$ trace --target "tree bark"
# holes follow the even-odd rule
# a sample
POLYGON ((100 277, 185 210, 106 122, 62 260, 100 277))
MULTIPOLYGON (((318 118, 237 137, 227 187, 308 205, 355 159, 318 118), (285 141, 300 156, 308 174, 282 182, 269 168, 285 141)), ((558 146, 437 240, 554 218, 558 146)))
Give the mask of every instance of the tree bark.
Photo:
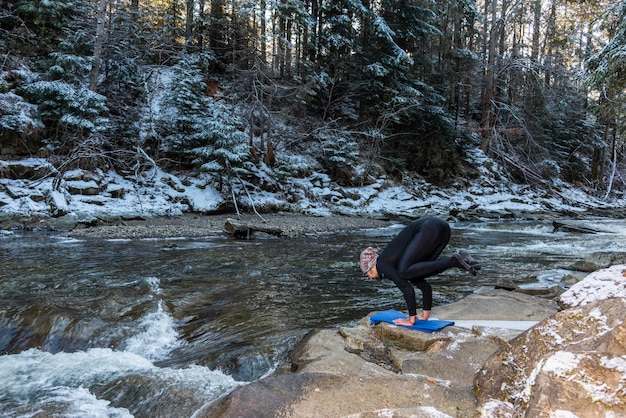
POLYGON ((96 91, 100 70, 104 40, 105 23, 107 0, 100 0, 97 16, 96 29, 96 34, 94 46, 93 61, 90 75, 89 90, 96 91))
POLYGON ((185 33, 185 45, 190 48, 193 36, 193 20, 194 0, 186 0, 186 10, 185 33))
MULTIPOLYGON (((491 0, 491 25, 488 31, 488 25, 485 21, 484 34, 488 46, 487 51, 487 58, 483 91, 482 96, 482 114, 481 121, 482 135, 481 148, 484 152, 488 152, 491 132, 490 132, 492 113, 491 109, 494 92, 494 78, 497 32, 497 0, 491 0)), ((488 14, 486 14, 485 19, 488 20, 488 14)), ((485 6, 487 11, 487 6, 485 6)))
POLYGON ((225 223, 223 229, 224 232, 238 238, 244 238, 248 239, 252 236, 254 232, 261 232, 273 235, 280 236, 284 233, 280 228, 268 227, 243 223, 232 218, 228 218, 225 223))
POLYGON ((539 48, 541 21, 541 0, 534 0, 533 11, 533 32, 532 36, 531 57, 530 57, 533 62, 538 62, 540 54, 539 52, 539 48))

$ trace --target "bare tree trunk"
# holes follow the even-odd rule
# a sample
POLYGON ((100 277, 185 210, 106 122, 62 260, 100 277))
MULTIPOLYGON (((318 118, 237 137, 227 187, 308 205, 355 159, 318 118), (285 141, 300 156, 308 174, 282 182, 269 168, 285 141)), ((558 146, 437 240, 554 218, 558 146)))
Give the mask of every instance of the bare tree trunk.
POLYGON ((210 38, 210 46, 216 53, 218 59, 222 59, 224 55, 225 51, 226 28, 223 21, 224 17, 224 0, 211 0, 211 9, 210 38))
POLYGON ((607 188, 606 193, 603 200, 607 200, 612 190, 613 183, 615 176, 617 168, 617 150, 614 143, 613 149, 612 162, 612 167, 607 184, 607 188))
POLYGON ((319 30, 321 26, 319 8, 319 0, 311 0, 311 15, 314 20, 310 36, 310 40, 305 40, 311 43, 311 46, 307 45, 305 46, 309 48, 309 60, 312 62, 316 62, 317 58, 318 46, 318 42, 319 30))
POLYGON ((285 76, 290 77, 292 76, 292 58, 293 54, 292 43, 292 35, 293 37, 292 31, 293 21, 289 16, 286 21, 285 32, 285 76))
POLYGON ((197 30, 198 48, 199 52, 203 52, 204 48, 204 40, 206 28, 206 24, 205 20, 206 16, 205 10, 206 10, 206 0, 199 0, 199 9, 198 13, 200 25, 197 30))
POLYGON ((553 41, 556 35, 556 6, 553 2, 551 9, 548 19, 547 26, 546 40, 547 48, 546 56, 544 64, 545 68, 545 85, 548 86, 551 84, 552 59, 554 50, 553 49, 553 41))
POLYGON ((505 57, 509 51, 509 46, 506 41, 507 35, 507 28, 510 26, 507 17, 509 9, 510 0, 501 0, 500 11, 500 17, 497 22, 496 26, 497 28, 498 46, 494 58, 493 95, 493 101, 500 102, 504 100, 504 90, 511 92, 513 89, 505 87, 510 83, 511 71, 498 71, 506 65, 504 62, 506 58, 505 57))
POLYGON ((260 3, 260 57, 262 62, 267 66, 267 40, 266 42, 267 33, 266 20, 265 16, 266 10, 266 0, 261 0, 260 3))
POLYGON ((540 46, 539 46, 541 23, 541 12, 542 0, 534 0, 533 11, 533 32, 532 36, 531 57, 531 61, 538 62, 540 54, 539 52, 540 46))
POLYGON ((90 74, 89 90, 95 91, 97 86, 100 70, 104 41, 105 23, 107 0, 100 0, 97 16, 96 33, 95 41, 94 45, 93 62, 90 74))
POLYGON ((186 0, 186 10, 185 33, 185 46, 190 48, 191 44, 193 35, 193 22, 194 0, 186 0))
POLYGON ((280 10, 279 13, 276 17, 276 24, 278 28, 278 35, 276 40, 277 44, 276 43, 277 50, 276 54, 277 64, 277 70, 280 77, 283 78, 285 75, 285 69, 286 47, 286 18, 280 10))
MULTIPOLYGON (((459 121, 461 108, 461 88, 463 75, 461 65, 461 60, 455 57, 453 65, 454 70, 451 76, 451 84, 450 89, 452 94, 450 100, 454 107, 454 126, 457 127, 459 121)), ((463 48, 462 40, 461 13, 459 9, 451 4, 449 6, 449 13, 451 16, 452 25, 453 49, 457 51, 463 48)))
MULTIPOLYGON (((484 152, 488 152, 491 132, 490 132, 492 113, 491 109, 494 92, 495 61, 497 34, 497 0, 491 0, 491 28, 487 30, 488 25, 485 21, 485 26, 484 33, 487 38, 487 43, 488 47, 487 54, 487 59, 484 84, 482 96, 482 116, 481 120, 482 134, 481 148, 484 152)), ((484 17, 488 21, 488 14, 484 17)))

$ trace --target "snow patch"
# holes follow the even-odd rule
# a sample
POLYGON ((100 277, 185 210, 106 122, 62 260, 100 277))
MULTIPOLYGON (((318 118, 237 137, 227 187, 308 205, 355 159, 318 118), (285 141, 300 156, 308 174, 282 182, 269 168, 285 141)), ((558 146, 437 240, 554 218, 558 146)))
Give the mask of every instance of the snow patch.
POLYGON ((564 304, 571 307, 582 306, 602 300, 615 297, 626 297, 626 265, 615 265, 608 268, 600 270, 590 274, 581 281, 572 286, 570 289, 562 294, 559 299, 564 304))
POLYGON ((582 357, 571 352, 561 351, 556 351, 553 355, 546 359, 543 369, 545 371, 550 372, 561 378, 568 378, 571 372, 577 368, 582 357))

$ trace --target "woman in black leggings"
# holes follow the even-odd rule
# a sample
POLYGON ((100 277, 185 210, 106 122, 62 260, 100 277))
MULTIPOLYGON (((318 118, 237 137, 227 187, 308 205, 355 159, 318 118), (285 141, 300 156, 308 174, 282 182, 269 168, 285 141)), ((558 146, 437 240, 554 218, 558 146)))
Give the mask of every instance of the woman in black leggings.
POLYGON ((399 325, 413 325, 416 319, 425 320, 429 318, 432 305, 432 288, 425 278, 433 276, 453 267, 465 269, 475 276, 481 265, 466 252, 462 251, 449 257, 438 258, 450 240, 450 226, 444 221, 434 217, 428 217, 414 221, 402 230, 386 247, 379 255, 376 249, 369 247, 361 252, 360 261, 360 268, 369 278, 378 280, 385 278, 391 279, 402 292, 406 301, 409 314, 409 319, 398 319, 393 322, 399 325), (423 298, 422 315, 418 316, 414 286, 421 290, 423 298))

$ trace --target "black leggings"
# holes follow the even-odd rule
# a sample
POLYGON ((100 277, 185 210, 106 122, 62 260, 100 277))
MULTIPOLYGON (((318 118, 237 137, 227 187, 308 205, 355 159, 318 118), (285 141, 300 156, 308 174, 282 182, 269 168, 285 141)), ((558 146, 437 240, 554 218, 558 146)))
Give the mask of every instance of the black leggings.
POLYGON ((431 310, 432 306, 432 287, 424 279, 442 272, 453 266, 452 265, 450 258, 436 259, 447 245, 450 239, 451 233, 449 225, 443 220, 436 218, 428 218, 421 226, 420 230, 413 238, 407 246, 398 263, 397 270, 400 277, 409 281, 421 291, 423 296, 423 310, 431 310))
POLYGON ((449 258, 437 260, 437 258, 442 252, 449 242, 451 234, 449 225, 444 221, 437 218, 428 218, 422 225, 419 232, 416 234, 407 246, 397 265, 397 269, 399 276, 412 282, 417 279, 423 279, 440 273, 451 267, 449 258))

